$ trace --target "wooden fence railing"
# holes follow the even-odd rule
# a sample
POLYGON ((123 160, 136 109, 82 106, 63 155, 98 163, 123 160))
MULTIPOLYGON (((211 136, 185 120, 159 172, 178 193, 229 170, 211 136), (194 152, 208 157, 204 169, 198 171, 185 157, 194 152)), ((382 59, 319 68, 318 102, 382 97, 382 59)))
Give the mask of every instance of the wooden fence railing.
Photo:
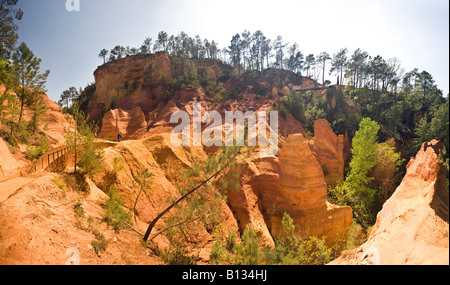
POLYGON ((42 170, 44 170, 56 162, 62 157, 66 157, 71 152, 72 148, 68 146, 61 146, 63 147, 56 148, 51 150, 43 155, 34 163, 32 168, 30 169, 29 174, 32 174, 42 170))

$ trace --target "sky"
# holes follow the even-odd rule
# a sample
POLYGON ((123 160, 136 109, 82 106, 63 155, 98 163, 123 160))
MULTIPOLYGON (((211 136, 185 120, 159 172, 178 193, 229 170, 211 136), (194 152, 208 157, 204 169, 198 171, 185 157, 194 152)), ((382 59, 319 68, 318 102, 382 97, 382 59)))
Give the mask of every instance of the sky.
MULTIPOLYGON (((274 39, 280 34, 286 43, 298 43, 300 51, 305 55, 327 51, 330 55, 346 47, 351 55, 358 47, 373 56, 380 55, 386 59, 397 57, 406 72, 416 68, 430 72, 439 88, 447 95, 449 91, 449 0, 290 0, 68 0, 72 3, 79 1, 79 11, 70 11, 66 9, 67 0, 20 0, 18 5, 24 12, 24 17, 19 23, 19 42, 25 42, 37 56, 42 59, 41 70, 51 70, 46 86, 48 96, 56 102, 63 91, 72 86, 83 88, 94 81, 93 71, 104 62, 97 54, 104 48, 110 50, 116 45, 140 47, 146 37, 156 38, 159 31, 165 31, 170 35, 176 35, 183 31, 192 37, 198 34, 202 38, 218 42, 220 48, 228 46, 233 35, 247 30, 253 33, 259 29, 269 38, 274 39)), ((329 80, 335 81, 332 76, 325 76, 329 80)))

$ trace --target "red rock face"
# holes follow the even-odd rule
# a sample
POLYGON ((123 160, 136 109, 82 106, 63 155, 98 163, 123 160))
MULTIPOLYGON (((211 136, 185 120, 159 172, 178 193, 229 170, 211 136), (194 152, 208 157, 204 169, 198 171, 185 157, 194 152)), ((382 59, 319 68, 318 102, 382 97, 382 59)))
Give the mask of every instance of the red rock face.
POLYGON ((304 237, 309 235, 326 236, 328 244, 333 244, 345 235, 352 222, 352 208, 335 206, 327 202, 327 187, 322 169, 311 149, 309 143, 301 134, 291 135, 281 147, 279 157, 271 158, 263 158, 255 157, 248 161, 246 167, 241 176, 242 189, 238 193, 228 192, 229 205, 233 211, 241 229, 252 227, 258 235, 262 246, 270 247, 276 237, 284 233, 281 221, 285 211, 293 218, 297 235, 304 237))
POLYGON ((449 264, 449 192, 446 185, 444 168, 439 162, 438 154, 442 147, 441 143, 435 140, 428 143, 424 143, 415 158, 412 158, 407 167, 407 172, 402 182, 393 195, 384 205, 377 217, 377 221, 367 242, 357 249, 336 260, 333 264, 357 264, 373 262, 366 253, 371 250, 375 249, 379 263, 385 265, 392 265, 413 264, 422 265, 449 264))
POLYGON ((88 106, 89 118, 91 121, 101 115, 103 110, 121 108, 127 110, 133 109, 135 107, 140 107, 144 113, 150 112, 155 108, 156 104, 161 98, 163 94, 160 90, 149 91, 141 87, 148 67, 152 64, 153 76, 165 76, 170 79, 170 59, 166 53, 161 52, 151 55, 143 55, 131 56, 111 62, 101 66, 94 72, 96 89, 95 93, 88 106))
POLYGON ((139 107, 136 107, 131 110, 125 111, 121 109, 112 110, 105 114, 103 118, 101 131, 99 135, 99 138, 110 140, 116 140, 119 132, 121 134, 123 139, 134 139, 142 137, 145 133, 147 128, 147 124, 145 119, 145 115, 139 107))
POLYGON ((265 201, 267 211, 270 212, 269 205, 273 203, 271 219, 271 232, 276 235, 282 233, 280 213, 287 211, 293 219, 298 233, 301 236, 313 235, 318 236, 326 236, 328 243, 332 244, 345 234, 352 223, 352 211, 350 207, 340 207, 332 205, 327 202, 327 187, 322 169, 318 161, 314 155, 308 143, 301 134, 296 135, 291 135, 281 149, 279 161, 280 167, 279 184, 275 191, 277 195, 271 195, 275 200, 270 201, 265 201))
POLYGON ((333 187, 339 182, 344 181, 344 146, 345 136, 341 135, 337 136, 331 128, 327 120, 322 119, 315 121, 314 130, 314 134, 315 136, 311 145, 311 149, 318 162, 322 168, 324 173, 326 182, 328 186, 333 187))
POLYGON ((65 145, 66 141, 64 135, 64 128, 72 128, 70 122, 71 118, 64 115, 62 113, 61 107, 56 103, 50 99, 46 94, 42 95, 44 99, 43 103, 46 105, 46 109, 45 120, 39 127, 41 131, 43 131, 49 139, 52 148, 56 148, 65 145), (44 128, 46 124, 49 128, 44 128))

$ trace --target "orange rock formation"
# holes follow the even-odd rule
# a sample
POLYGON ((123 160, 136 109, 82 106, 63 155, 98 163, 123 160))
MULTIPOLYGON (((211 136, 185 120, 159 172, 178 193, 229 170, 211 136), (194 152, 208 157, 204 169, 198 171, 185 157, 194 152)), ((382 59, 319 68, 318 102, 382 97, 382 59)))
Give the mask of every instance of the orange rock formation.
POLYGON ((446 185, 444 168, 439 162, 438 154, 442 147, 441 143, 435 140, 424 144, 416 157, 411 159, 407 167, 407 172, 402 182, 393 195, 384 205, 377 217, 377 221, 367 242, 357 249, 346 253, 331 264, 366 264, 401 265, 405 264, 414 265, 424 265, 449 264, 449 191, 446 185))
POLYGON ((301 134, 290 136, 280 150, 280 158, 279 160, 280 170, 278 187, 265 199, 265 208, 268 213, 272 212, 270 220, 271 233, 276 235, 282 233, 280 213, 287 211, 293 219, 297 230, 301 236, 311 235, 320 236, 326 236, 329 243, 334 243, 339 238, 343 236, 352 223, 352 211, 350 207, 340 207, 332 205, 327 202, 327 187, 322 169, 311 149, 308 143, 301 134), (270 208, 270 204, 274 205, 270 208))
POLYGON ((121 134, 123 139, 134 139, 138 138, 143 137, 146 132, 147 128, 147 124, 145 119, 145 115, 139 107, 134 107, 136 108, 126 111, 120 109, 112 110, 106 114, 103 118, 102 123, 102 128, 98 138, 101 138, 111 140, 116 140, 118 133, 121 134))
POLYGON ((344 180, 344 145, 345 135, 336 136, 326 119, 322 119, 315 121, 314 128, 314 138, 311 144, 311 149, 318 162, 322 168, 324 173, 327 185, 333 187, 339 182, 344 180))

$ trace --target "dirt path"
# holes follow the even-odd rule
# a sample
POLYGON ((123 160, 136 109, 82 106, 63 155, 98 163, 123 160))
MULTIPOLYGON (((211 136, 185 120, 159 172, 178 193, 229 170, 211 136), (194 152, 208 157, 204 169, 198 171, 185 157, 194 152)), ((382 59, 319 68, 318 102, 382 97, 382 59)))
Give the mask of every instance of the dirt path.
POLYGON ((0 184, 0 203, 4 202, 6 200, 19 189, 23 186, 27 184, 32 182, 36 178, 30 178, 20 177, 15 179, 14 179, 1 183, 0 184))

